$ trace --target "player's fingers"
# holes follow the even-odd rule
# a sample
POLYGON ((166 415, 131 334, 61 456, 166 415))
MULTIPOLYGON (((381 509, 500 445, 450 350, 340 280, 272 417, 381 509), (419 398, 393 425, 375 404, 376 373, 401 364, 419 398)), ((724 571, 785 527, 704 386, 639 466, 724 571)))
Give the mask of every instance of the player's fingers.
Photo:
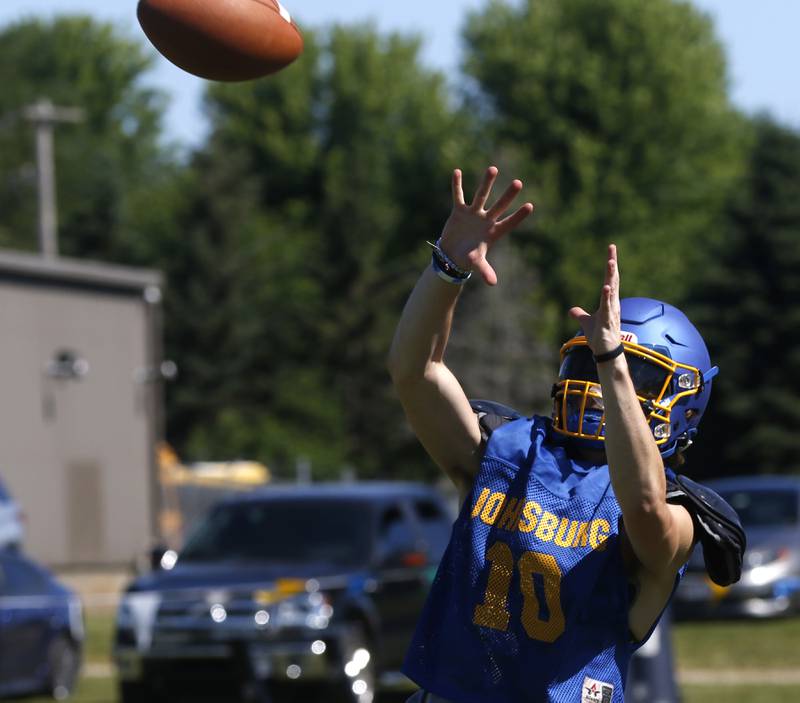
POLYGON ((486 171, 477 189, 471 205, 474 210, 479 210, 483 209, 496 179, 499 170, 495 166, 490 166, 486 171))
POLYGON ((615 287, 618 280, 618 266, 616 246, 613 243, 608 246, 607 261, 604 284, 615 287))
POLYGON ((614 298, 613 289, 611 285, 606 284, 601 288, 600 308, 605 319, 608 320, 612 311, 613 299, 614 298))
POLYGON ((522 189, 523 183, 519 180, 514 180, 495 203, 487 212, 487 217, 493 220, 498 218, 505 212, 522 189))
POLYGON ((619 284, 620 280, 619 271, 619 264, 617 248, 615 244, 609 244, 609 256, 611 279, 612 293, 617 299, 619 296, 619 284))
POLYGON ((465 205, 462 182, 462 171, 459 169, 454 169, 452 177, 452 194, 454 205, 465 205))
POLYGON ((493 229, 492 235, 495 239, 503 236, 518 226, 535 211, 535 206, 531 203, 525 203, 513 213, 502 220, 498 221, 493 229))
POLYGON ((569 310, 570 317, 577 321, 585 335, 588 335, 588 331, 591 325, 592 317, 588 312, 581 307, 574 307, 569 310))
POLYGON ((485 258, 482 258, 475 262, 473 267, 481 276, 486 284, 493 286, 497 284, 497 276, 495 271, 493 268, 485 258))
POLYGON ((589 313, 581 307, 575 306, 577 307, 572 307, 569 311, 569 315, 574 319, 579 322, 586 319, 591 317, 590 313, 589 313))

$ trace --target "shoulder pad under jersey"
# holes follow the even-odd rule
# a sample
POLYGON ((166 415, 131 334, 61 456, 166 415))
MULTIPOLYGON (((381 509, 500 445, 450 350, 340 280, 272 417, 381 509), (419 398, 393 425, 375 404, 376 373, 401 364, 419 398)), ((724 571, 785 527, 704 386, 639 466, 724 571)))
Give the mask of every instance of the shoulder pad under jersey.
POLYGON ((696 535, 702 545, 704 560, 709 577, 719 586, 726 586, 738 581, 741 575, 743 557, 746 546, 746 536, 738 516, 734 509, 712 489, 695 482, 683 475, 678 475, 673 478, 667 475, 667 500, 684 506, 693 518, 696 535))
POLYGON ((495 429, 506 423, 521 417, 520 413, 510 407, 500 403, 493 401, 474 399, 469 401, 473 411, 478 417, 482 439, 486 442, 495 429))

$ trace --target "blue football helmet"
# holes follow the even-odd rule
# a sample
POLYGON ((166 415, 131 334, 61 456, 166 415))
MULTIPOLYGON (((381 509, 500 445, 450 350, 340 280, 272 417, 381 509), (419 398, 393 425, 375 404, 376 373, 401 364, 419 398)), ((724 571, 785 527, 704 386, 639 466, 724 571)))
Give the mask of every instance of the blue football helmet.
MULTIPOLYGON (((701 335, 682 312, 669 304, 649 298, 627 298, 620 301, 622 340, 631 377, 647 420, 663 458, 667 458, 690 444, 697 432, 697 427, 709 400, 712 379, 718 372, 718 368, 711 365, 709 354, 701 335)), ((605 425, 603 401, 595 363, 585 336, 578 334, 561 348, 561 363, 558 382, 554 385, 553 429, 586 448, 603 448, 605 425)))

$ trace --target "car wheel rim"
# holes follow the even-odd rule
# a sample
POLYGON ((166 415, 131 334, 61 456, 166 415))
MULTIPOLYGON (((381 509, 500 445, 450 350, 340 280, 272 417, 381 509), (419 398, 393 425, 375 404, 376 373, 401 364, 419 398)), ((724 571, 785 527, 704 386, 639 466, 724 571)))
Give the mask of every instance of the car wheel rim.
POLYGON ((60 643, 56 648, 57 655, 53 664, 52 677, 52 695, 55 700, 65 700, 70 696, 74 683, 75 676, 77 669, 77 656, 72 646, 64 643, 60 643))

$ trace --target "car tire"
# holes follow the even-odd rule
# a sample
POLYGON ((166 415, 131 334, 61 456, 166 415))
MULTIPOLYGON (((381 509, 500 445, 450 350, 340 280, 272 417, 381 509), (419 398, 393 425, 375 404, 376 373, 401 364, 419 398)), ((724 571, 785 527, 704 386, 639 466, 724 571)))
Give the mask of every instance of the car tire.
POLYGON ((78 679, 80 668, 80 651, 78 647, 69 637, 60 634, 49 644, 47 656, 49 672, 48 689, 49 694, 56 700, 65 700, 72 694, 78 679))
POLYGON ((350 662, 354 661, 356 653, 363 649, 370 654, 369 659, 357 674, 353 676, 347 675, 340 680, 332 692, 330 699, 335 703, 374 703, 377 677, 375 663, 375 655, 372 644, 363 626, 355 624, 346 634, 341 641, 342 669, 350 662))

